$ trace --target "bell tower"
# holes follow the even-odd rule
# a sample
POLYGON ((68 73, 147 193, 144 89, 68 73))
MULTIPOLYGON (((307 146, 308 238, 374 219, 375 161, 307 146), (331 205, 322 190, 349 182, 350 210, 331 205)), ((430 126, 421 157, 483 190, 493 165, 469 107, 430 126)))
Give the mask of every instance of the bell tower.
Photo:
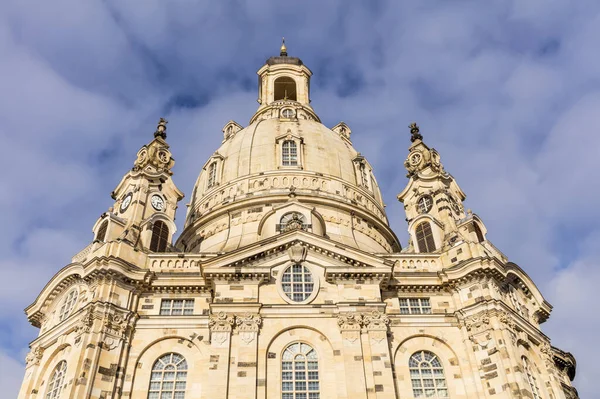
POLYGON ((310 105, 310 80, 312 73, 299 58, 288 56, 287 47, 283 38, 279 56, 270 57, 263 66, 257 71, 258 77, 258 98, 259 108, 252 118, 250 124, 256 120, 277 117, 288 119, 308 119, 320 121, 310 105))
POLYGON ((170 246, 176 227, 174 222, 177 204, 183 197, 183 193, 176 187, 171 178, 174 161, 166 141, 166 120, 161 117, 154 135, 154 139, 139 150, 133 167, 123 178, 111 195, 115 202, 113 206, 99 218, 93 229, 95 236, 94 244, 98 245, 112 241, 123 241, 132 245, 137 248, 158 252, 165 252, 170 246))
POLYGON ((411 144, 409 148, 409 153, 404 163, 409 181, 406 187, 397 197, 404 205, 410 238, 409 248, 417 252, 436 252, 444 250, 462 240, 478 242, 484 242, 486 229, 480 219, 469 210, 465 213, 463 202, 466 198, 466 194, 461 189, 452 175, 446 172, 441 162, 439 153, 433 148, 429 148, 423 141, 423 137, 416 122, 409 125, 411 136, 411 144))

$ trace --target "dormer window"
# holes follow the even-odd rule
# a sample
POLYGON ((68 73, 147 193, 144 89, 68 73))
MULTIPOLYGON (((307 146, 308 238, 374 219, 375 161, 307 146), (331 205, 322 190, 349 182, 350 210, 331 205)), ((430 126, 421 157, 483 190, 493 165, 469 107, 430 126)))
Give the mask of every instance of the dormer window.
POLYGON ((282 166, 298 166, 298 150, 296 142, 292 140, 285 140, 282 145, 282 166))
POLYGON ((369 178, 367 169, 365 164, 363 163, 360 164, 360 168, 362 184, 365 188, 369 189, 370 185, 369 184, 369 178))
POLYGON ((297 101, 296 84, 293 78, 287 77, 280 77, 275 80, 274 85, 274 101, 283 100, 288 100, 297 101))
POLYGON ((217 164, 216 162, 212 162, 209 167, 208 174, 208 185, 207 183, 208 188, 212 187, 216 184, 217 170, 217 164))

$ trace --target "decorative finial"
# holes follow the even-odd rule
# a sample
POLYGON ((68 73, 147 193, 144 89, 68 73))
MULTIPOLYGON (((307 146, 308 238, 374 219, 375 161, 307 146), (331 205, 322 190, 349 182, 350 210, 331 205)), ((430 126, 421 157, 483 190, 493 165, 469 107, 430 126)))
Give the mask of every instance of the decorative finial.
POLYGON ((161 117, 158 124, 157 129, 154 134, 154 138, 159 137, 166 139, 167 136, 166 131, 166 125, 168 122, 167 120, 161 117))
POLYGON ((285 39, 283 36, 282 40, 282 44, 280 48, 280 56, 287 56, 287 48, 285 44, 285 39))
POLYGON ((411 134, 411 142, 413 142, 417 140, 422 140, 423 138, 421 134, 419 133, 419 129, 418 125, 414 122, 409 125, 409 126, 411 134))

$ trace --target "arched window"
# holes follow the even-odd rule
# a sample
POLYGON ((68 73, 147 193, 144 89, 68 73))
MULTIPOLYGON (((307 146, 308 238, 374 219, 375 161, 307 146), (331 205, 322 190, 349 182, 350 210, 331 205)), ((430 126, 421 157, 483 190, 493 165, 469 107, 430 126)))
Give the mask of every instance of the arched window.
POLYGON ((409 369, 414 397, 417 398, 425 397, 430 398, 448 398, 448 390, 444 374, 443 367, 437 356, 433 353, 428 351, 420 351, 413 354, 409 360, 409 369))
POLYGON ((283 141, 282 150, 282 166, 298 166, 298 156, 297 145, 295 141, 289 140, 283 141))
POLYGON ((424 253, 431 252, 435 251, 436 249, 434 240, 430 224, 427 222, 423 222, 418 225, 415 230, 418 247, 420 252, 424 253))
POLYGON ((106 219, 101 225, 99 229, 98 230, 96 237, 96 240, 100 241, 104 241, 106 236, 108 224, 108 222, 106 219))
POLYGON ((167 247, 169 232, 167 225, 162 221, 158 220, 153 225, 152 232, 152 236, 150 246, 150 250, 154 252, 165 252, 167 247))
POLYGON ((316 352, 310 345, 303 343, 297 342, 288 346, 283 353, 282 360, 282 399, 320 399, 318 357, 316 352))
POLYGON ((522 359, 524 371, 525 374, 528 382, 530 386, 532 393, 534 399, 540 399, 541 397, 540 391, 537 384, 537 380, 535 376, 532 371, 528 361, 524 356, 522 359))
POLYGON ((188 368, 187 363, 184 357, 176 353, 168 353, 157 359, 152 368, 148 394, 148 399, 162 399, 166 398, 173 399, 185 399, 187 372, 188 368))
POLYGON ((216 162, 214 162, 209 166, 208 177, 208 186, 209 188, 215 185, 216 183, 216 174, 217 170, 216 166, 216 162))
POLYGON ((280 77, 275 80, 274 85, 274 101, 286 99, 295 101, 297 100, 296 87, 296 83, 292 78, 288 77, 280 77))
POLYGON ((482 242, 486 240, 485 239, 481 230, 478 224, 474 223, 474 228, 477 238, 478 242, 482 242))
POLYGON ((64 383, 67 366, 66 361, 62 360, 58 364, 53 371, 48 386, 47 394, 46 395, 46 399, 58 399, 62 390, 64 383))
POLYGON ((508 293, 514 308, 521 316, 525 317, 525 313, 522 306, 519 296, 518 291, 513 285, 509 285, 508 288, 508 293))
POLYGON ((59 321, 65 320, 70 314, 77 300, 78 294, 77 288, 69 292, 62 304, 59 313, 59 321))

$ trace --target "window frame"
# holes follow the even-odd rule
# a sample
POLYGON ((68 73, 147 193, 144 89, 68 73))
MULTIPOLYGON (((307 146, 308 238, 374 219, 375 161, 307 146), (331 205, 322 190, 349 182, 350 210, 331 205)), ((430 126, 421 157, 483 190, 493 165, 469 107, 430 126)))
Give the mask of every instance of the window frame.
POLYGON ((404 297, 399 299, 400 313, 402 315, 425 315, 432 314, 431 302, 429 297, 404 297), (407 301, 404 306, 403 301, 407 301), (406 312, 402 311, 406 309, 406 312))
POLYGON ((435 238, 433 234, 433 230, 429 221, 423 221, 416 225, 415 230, 415 239, 419 253, 434 253, 437 249, 435 242, 435 238))
POLYGON ((216 160, 212 162, 209 165, 207 172, 208 173, 207 180, 207 188, 209 189, 217 185, 217 162, 216 160))
POLYGON ((49 381, 47 391, 44 397, 46 399, 59 399, 62 391, 65 385, 65 379, 67 368, 67 364, 66 360, 61 360, 54 368, 52 371, 51 377, 49 381))
MULTIPOLYGON (((279 278, 277 280, 277 289, 283 300, 290 304, 297 305, 311 303, 316 297, 319 291, 320 283, 320 278, 313 268, 304 262, 291 262, 281 267, 278 273, 279 278), (289 277, 292 281, 284 281, 286 272, 295 266, 299 266, 305 269, 312 278, 313 289, 311 293, 304 297, 303 301, 297 301, 289 296, 284 285, 290 284, 290 288, 293 292, 293 274, 289 277)), ((303 286, 307 283, 302 281, 303 286)), ((306 273, 302 274, 306 276, 306 273)), ((290 294, 294 294, 291 291, 290 294)))
POLYGON ((155 220, 152 224, 150 243, 149 247, 150 251, 159 253, 166 252, 169 242, 170 229, 166 222, 162 220, 155 220), (157 226, 164 226, 159 228, 157 230, 157 226))
POLYGON ((66 320, 71 314, 76 304, 79 297, 79 293, 77 288, 74 288, 68 292, 62 302, 59 308, 59 322, 66 320))
POLYGON ((540 388, 537 383, 538 380, 531 368, 530 361, 524 356, 522 356, 523 372, 527 381, 529 385, 534 399, 542 399, 543 397, 540 388))
POLYGON ((449 398, 449 391, 448 382, 445 376, 444 366, 440 358, 433 352, 426 350, 419 350, 411 355, 408 361, 409 375, 414 398, 449 398), (424 368, 423 363, 428 363, 427 373, 421 372, 424 368), (434 390, 434 395, 428 395, 427 390, 434 390), (443 380, 443 386, 438 385, 440 380, 443 380), (433 365, 433 361, 437 361, 438 366, 433 365), (420 386, 416 386, 414 382, 418 382, 420 386), (428 354, 431 359, 426 359, 428 354), (417 355, 421 357, 417 360, 417 355), (428 378, 423 378, 425 374, 428 378), (424 381, 432 381, 427 383, 424 381), (445 391, 445 393, 439 391, 445 391))
POLYGON ((305 399, 321 399, 321 386, 319 364, 319 356, 317 351, 314 346, 302 341, 296 341, 287 345, 281 353, 280 372, 280 384, 281 399, 297 399, 301 397, 305 399), (316 389, 310 389, 312 382, 312 387, 316 387, 316 389), (293 352, 291 348, 294 348, 293 352))
POLYGON ((296 167, 300 166, 299 152, 299 148, 298 144, 295 140, 291 139, 287 139, 282 142, 281 147, 281 166, 286 167, 296 167), (289 144, 288 152, 286 155, 286 144, 289 144), (286 156, 288 157, 287 164, 286 163, 286 156), (292 153, 295 152, 295 154, 292 153))
POLYGON ((164 316, 188 316, 194 314, 195 299, 191 298, 162 298, 160 307, 159 311, 159 315, 164 316), (174 311, 179 311, 177 310, 181 310, 181 314, 174 314, 174 311), (174 306, 181 301, 181 307, 174 306))
POLYGON ((187 380, 189 369, 187 359, 181 354, 174 352, 170 352, 162 355, 157 358, 152 365, 150 376, 148 382, 148 392, 147 399, 159 399, 163 393, 172 393, 171 398, 178 399, 184 399, 187 389, 187 380), (164 389, 165 381, 167 384, 172 383, 172 389, 164 389), (173 359, 174 355, 182 358, 175 363, 173 359), (169 379, 172 372, 173 380, 165 379, 167 373, 169 379), (184 374, 183 378, 178 380, 179 374, 184 374), (152 385, 158 383, 158 389, 153 389, 157 385, 152 385), (180 365, 185 368, 179 368, 180 365), (168 360, 162 360, 168 358, 168 360), (179 383, 179 389, 177 388, 179 383), (162 368, 160 367, 162 363, 162 368))

